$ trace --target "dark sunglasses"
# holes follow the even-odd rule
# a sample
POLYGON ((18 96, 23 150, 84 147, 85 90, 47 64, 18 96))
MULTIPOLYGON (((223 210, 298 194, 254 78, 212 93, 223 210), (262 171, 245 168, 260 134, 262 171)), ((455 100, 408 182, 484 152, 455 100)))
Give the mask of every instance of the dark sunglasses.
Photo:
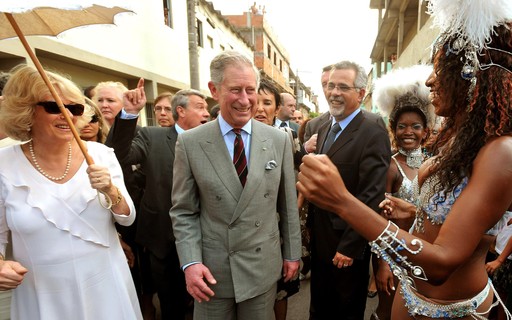
POLYGON ((92 116, 90 122, 91 123, 95 123, 99 122, 99 116, 95 114, 95 115, 92 116))
MULTIPOLYGON (((54 101, 44 101, 42 102, 38 102, 37 105, 44 107, 45 111, 50 114, 60 114, 61 112, 59 108, 57 103, 54 101)), ((79 116, 83 115, 84 111, 84 105, 78 104, 72 104, 68 105, 64 105, 66 109, 67 109, 75 116, 79 116)))

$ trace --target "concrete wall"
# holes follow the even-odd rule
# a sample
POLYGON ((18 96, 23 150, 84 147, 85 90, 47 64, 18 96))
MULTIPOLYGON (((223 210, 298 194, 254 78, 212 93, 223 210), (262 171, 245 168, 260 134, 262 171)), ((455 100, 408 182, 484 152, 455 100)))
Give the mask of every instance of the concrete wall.
MULTIPOLYGON (((69 30, 56 37, 28 36, 28 41, 45 68, 69 75, 75 83, 84 88, 102 81, 111 80, 122 82, 130 88, 134 87, 140 77, 144 77, 147 96, 150 103, 160 93, 164 91, 174 92, 190 87, 189 53, 186 0, 172 0, 172 28, 165 25, 162 0, 135 1, 132 8, 135 13, 122 13, 115 16, 115 25, 91 25, 69 30)), ((221 17, 199 1, 200 7, 196 6, 196 18, 202 21, 205 47, 199 48, 200 90, 209 96, 207 85, 209 78, 209 64, 212 58, 221 51, 221 44, 226 49, 235 49, 243 52, 252 57, 252 49, 223 22, 221 17), (213 37, 214 48, 210 48, 206 36, 213 37), (216 28, 211 27, 206 18, 215 22, 216 28)), ((0 40, 0 71, 8 71, 14 66, 20 63, 32 64, 18 38, 0 40)))

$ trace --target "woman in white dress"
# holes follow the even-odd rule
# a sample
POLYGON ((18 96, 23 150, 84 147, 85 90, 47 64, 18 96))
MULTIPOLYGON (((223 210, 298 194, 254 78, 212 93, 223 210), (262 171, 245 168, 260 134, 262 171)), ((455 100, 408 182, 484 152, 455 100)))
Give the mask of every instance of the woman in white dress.
MULTIPOLYGON (((0 252, 4 253, 9 231, 12 235, 14 261, 0 260, 0 290, 14 289, 11 310, 11 319, 142 319, 136 293, 127 263, 113 221, 129 226, 135 218, 134 208, 123 181, 122 171, 112 150, 99 143, 87 142, 86 146, 95 163, 88 166, 69 127, 45 84, 35 68, 28 66, 16 67, 3 91, 4 100, 0 106, 0 127, 11 137, 28 143, 0 150, 0 252)), ((89 122, 93 112, 85 103, 81 90, 69 80, 54 73, 47 72, 75 125, 79 128, 89 122)))

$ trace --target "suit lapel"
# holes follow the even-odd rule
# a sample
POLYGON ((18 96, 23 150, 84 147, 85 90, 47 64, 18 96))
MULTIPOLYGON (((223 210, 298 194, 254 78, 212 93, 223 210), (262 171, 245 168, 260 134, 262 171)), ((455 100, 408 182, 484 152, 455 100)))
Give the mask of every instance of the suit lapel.
POLYGON ((331 147, 326 153, 330 157, 340 149, 346 144, 353 139, 354 136, 358 131, 361 124, 364 119, 363 112, 360 112, 349 124, 341 133, 331 147))
POLYGON ((202 141, 198 141, 204 151, 213 168, 217 174, 220 180, 226 188, 232 195, 237 202, 243 190, 243 189, 228 151, 218 123, 212 123, 213 131, 202 141))
POLYGON ((171 126, 167 132, 167 137, 166 142, 168 146, 171 153, 172 159, 174 159, 175 151, 175 147, 177 139, 177 132, 174 126, 171 126))
POLYGON ((332 123, 331 121, 327 121, 322 124, 321 125, 318 130, 317 143, 317 148, 316 153, 319 154, 320 154, 321 150, 322 149, 326 139, 332 123))
POLYGON ((264 172, 266 163, 270 157, 266 154, 272 150, 272 140, 258 128, 260 124, 253 120, 250 121, 253 121, 252 127, 251 140, 250 163, 247 180, 244 188, 233 216, 232 221, 236 220, 245 209, 256 193, 264 177, 264 172))

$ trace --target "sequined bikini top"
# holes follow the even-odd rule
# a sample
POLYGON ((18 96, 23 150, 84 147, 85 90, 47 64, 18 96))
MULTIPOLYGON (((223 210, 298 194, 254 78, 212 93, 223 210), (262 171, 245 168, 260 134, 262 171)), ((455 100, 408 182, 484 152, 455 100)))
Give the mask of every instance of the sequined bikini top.
POLYGON ((396 164, 402 177, 403 177, 402 182, 398 191, 392 194, 394 196, 402 199, 408 202, 412 203, 416 203, 417 197, 417 193, 414 187, 415 183, 417 186, 417 174, 411 181, 406 175, 399 163, 395 158, 397 154, 392 156, 392 158, 396 164))
MULTIPOLYGON (((432 224, 437 225, 443 224, 454 203, 468 183, 468 178, 464 177, 459 184, 454 187, 453 191, 445 193, 445 191, 441 191, 434 193, 434 186, 438 183, 439 179, 438 175, 434 174, 426 178, 419 191, 418 201, 418 205, 421 210, 417 210, 416 217, 415 228, 416 232, 424 232, 424 212, 427 218, 432 224)), ((486 234, 495 235, 501 228, 504 222, 506 226, 506 216, 505 213, 499 222, 491 229, 486 232, 486 234)))

